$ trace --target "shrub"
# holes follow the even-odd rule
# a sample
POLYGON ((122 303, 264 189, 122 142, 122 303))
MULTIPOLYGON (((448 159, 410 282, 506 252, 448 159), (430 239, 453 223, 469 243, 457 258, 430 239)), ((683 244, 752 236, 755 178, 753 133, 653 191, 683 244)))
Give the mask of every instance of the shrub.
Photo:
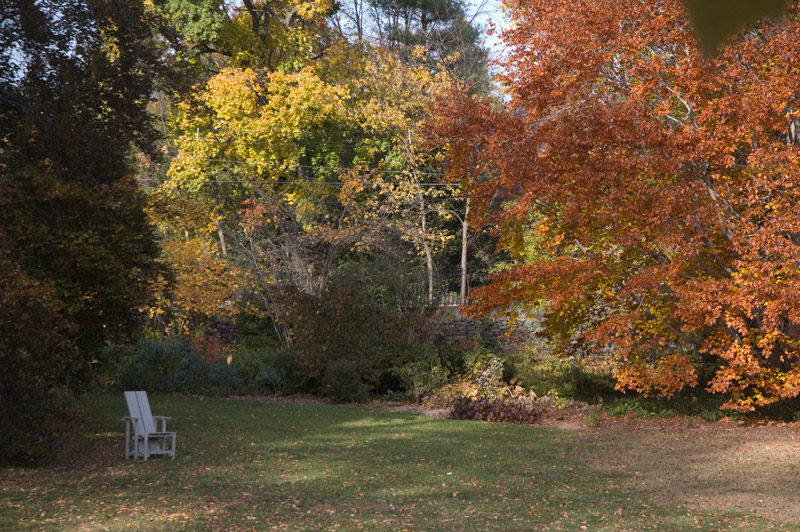
POLYGON ((586 402, 596 403, 600 401, 623 396, 615 388, 615 383, 611 361, 606 359, 579 359, 562 357, 551 353, 542 345, 534 345, 517 353, 513 356, 516 369, 516 379, 523 386, 535 392, 539 395, 544 395, 554 391, 563 397, 567 397, 586 402))
POLYGON ((323 293, 317 296, 304 293, 293 287, 285 287, 279 298, 284 303, 280 312, 281 324, 291 332, 291 348, 301 377, 306 379, 311 390, 328 384, 325 373, 334 361, 346 360, 353 364, 353 370, 361 382, 382 388, 392 387, 382 386, 381 379, 395 375, 395 369, 415 360, 418 348, 426 342, 426 330, 418 316, 408 313, 398 313, 378 305, 363 294, 352 280, 341 276, 333 279, 323 293))
POLYGON ((183 360, 170 383, 170 392, 185 393, 192 393, 211 396, 224 396, 247 393, 247 388, 244 380, 237 375, 235 369, 224 362, 209 363, 197 356, 190 356, 183 360))
POLYGON ((618 399, 612 403, 608 410, 609 415, 617 417, 620 416, 627 416, 632 415, 639 418, 645 418, 653 415, 652 411, 648 407, 644 398, 638 397, 632 397, 634 398, 618 399))
POLYGON ((705 421, 714 422, 718 421, 727 415, 718 409, 716 410, 703 410, 697 415, 705 421))
POLYGON ((583 413, 583 423, 585 427, 592 428, 596 427, 599 425, 602 415, 602 411, 601 407, 597 406, 593 406, 586 409, 583 413))
POLYGON ((434 408, 451 408, 455 399, 462 397, 478 398, 477 384, 463 379, 458 381, 446 384, 435 391, 426 398, 425 402, 426 406, 434 408))
POLYGON ((351 402, 361 402, 366 401, 369 397, 372 387, 361 379, 358 374, 358 366, 355 362, 348 360, 336 360, 329 363, 324 375, 323 385, 320 391, 322 395, 338 403, 351 402))
POLYGON ((246 380, 240 377, 234 367, 228 365, 225 361, 209 362, 202 358, 193 343, 177 338, 140 340, 135 346, 112 346, 107 349, 109 373, 114 374, 117 388, 127 390, 140 389, 156 393, 191 393, 209 395, 228 395, 246 393, 248 389, 246 380))
POLYGON ((443 386, 447 381, 450 371, 446 364, 440 357, 439 349, 431 343, 425 343, 416 349, 416 359, 394 369, 394 373, 399 378, 408 398, 417 403, 423 398, 443 386))
POLYGON ((383 395, 382 399, 387 402, 394 403, 403 402, 406 398, 406 394, 399 392, 390 390, 383 395))
POLYGON ((449 373, 447 369, 437 364, 432 365, 419 361, 415 361, 407 364, 397 370, 397 374, 401 379, 404 385, 408 398, 415 402, 419 402, 422 398, 438 389, 446 383, 449 373))
POLYGON ((239 376, 247 381, 252 381, 257 377, 265 366, 274 363, 277 355, 274 350, 269 348, 263 349, 251 349, 241 346, 231 349, 231 363, 239 376))
POLYGON ((502 380, 503 364, 497 357, 480 352, 480 355, 471 354, 467 356, 467 367, 470 372, 467 379, 463 379, 443 386, 431 394, 427 402, 428 406, 445 408, 451 406, 456 398, 465 397, 470 399, 507 400, 533 399, 536 395, 515 384, 507 384, 502 380))
POLYGON ((467 369, 463 346, 453 342, 440 342, 435 345, 437 355, 443 367, 449 370, 451 376, 465 373, 467 369))
POLYGON ((541 417, 542 411, 535 403, 528 402, 521 400, 502 400, 474 399, 466 397, 455 398, 449 417, 453 419, 466 420, 476 420, 494 422, 502 422, 520 424, 533 424, 538 422, 541 417))
POLYGON ((477 385, 477 395, 482 398, 495 399, 501 394, 505 385, 503 381, 503 363, 500 359, 493 355, 477 357, 469 363, 468 366, 472 373, 472 379, 477 385))
POLYGON ((280 345, 272 319, 262 316, 252 314, 244 310, 238 315, 235 323, 236 337, 236 341, 240 346, 255 350, 259 350, 266 347, 275 348, 280 345))
POLYGON ((272 394, 279 394, 288 391, 290 387, 285 375, 277 368, 274 366, 265 365, 258 374, 252 381, 252 387, 258 391, 265 392, 272 394))
POLYGON ((32 379, 10 383, 0 375, 0 463, 27 465, 39 463, 50 457, 60 438, 64 438, 70 429, 74 428, 73 421, 80 417, 81 412, 71 392, 62 388, 42 388, 32 379))
POLYGON ((176 391, 175 380, 176 373, 184 366, 187 359, 198 358, 197 349, 190 343, 180 338, 166 338, 162 339, 142 339, 134 345, 114 345, 107 348, 106 353, 111 372, 116 374, 117 388, 128 390, 141 389, 156 393, 171 393, 176 391))
POLYGON ((262 346, 258 348, 248 348, 241 345, 232 350, 232 365, 235 369, 238 376, 246 383, 247 387, 256 392, 264 392, 274 394, 286 392, 291 388, 290 383, 287 377, 287 371, 283 364, 285 360, 280 357, 280 351, 270 346, 262 346))

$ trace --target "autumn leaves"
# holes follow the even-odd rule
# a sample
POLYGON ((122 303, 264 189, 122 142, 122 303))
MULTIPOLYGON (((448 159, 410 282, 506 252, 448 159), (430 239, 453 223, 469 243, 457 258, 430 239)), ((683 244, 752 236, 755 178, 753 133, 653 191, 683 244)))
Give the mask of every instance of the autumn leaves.
POLYGON ((511 99, 501 111, 475 99, 450 103, 440 130, 452 141, 454 161, 462 172, 479 173, 475 206, 481 218, 503 229, 505 246, 518 257, 533 257, 496 276, 494 284, 477 292, 474 314, 543 298, 550 299, 547 323, 551 336, 567 341, 578 335, 595 347, 612 346, 625 363, 618 375, 619 387, 666 396, 698 383, 729 397, 728 407, 746 410, 800 394, 797 293, 800 288, 798 235, 797 148, 790 140, 789 129, 800 88, 796 74, 798 25, 794 10, 783 24, 764 22, 741 33, 710 60, 700 56, 683 6, 676 1, 533 2, 512 2, 513 27, 505 34, 510 51, 502 79, 511 99), (540 234, 545 238, 527 239, 525 234, 540 234))

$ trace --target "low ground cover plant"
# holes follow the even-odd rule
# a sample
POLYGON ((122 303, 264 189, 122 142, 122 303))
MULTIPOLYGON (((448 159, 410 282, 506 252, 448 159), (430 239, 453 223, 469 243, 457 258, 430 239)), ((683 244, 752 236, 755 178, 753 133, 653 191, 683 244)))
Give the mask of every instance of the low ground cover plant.
POLYGON ((526 402, 521 400, 485 399, 473 399, 465 397, 459 397, 454 399, 450 415, 450 419, 513 423, 520 424, 524 423, 533 424, 540 420, 542 413, 541 408, 534 402, 526 402))

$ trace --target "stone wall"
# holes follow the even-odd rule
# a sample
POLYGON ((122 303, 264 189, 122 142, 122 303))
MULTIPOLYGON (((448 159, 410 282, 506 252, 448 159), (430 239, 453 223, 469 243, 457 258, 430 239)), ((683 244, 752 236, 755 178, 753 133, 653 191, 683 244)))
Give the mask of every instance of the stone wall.
POLYGON ((469 339, 477 337, 481 333, 500 338, 507 338, 522 341, 532 337, 541 329, 541 313, 530 317, 518 319, 515 323, 510 323, 509 318, 493 314, 484 318, 474 319, 466 317, 460 314, 457 307, 439 307, 433 311, 433 320, 438 331, 445 338, 454 340, 459 339, 469 339))

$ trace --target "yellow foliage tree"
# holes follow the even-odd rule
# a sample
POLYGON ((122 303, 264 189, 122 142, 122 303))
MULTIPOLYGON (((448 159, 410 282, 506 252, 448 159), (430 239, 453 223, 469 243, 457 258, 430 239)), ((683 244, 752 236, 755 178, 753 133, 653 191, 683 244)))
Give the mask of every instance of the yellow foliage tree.
POLYGON ((424 49, 415 50, 419 64, 402 61, 385 49, 339 43, 326 50, 326 61, 292 71, 230 67, 213 76, 191 100, 181 103, 177 126, 183 132, 175 141, 178 151, 159 193, 175 197, 192 197, 208 214, 208 226, 216 224, 223 254, 231 237, 237 244, 237 257, 245 258, 260 280, 262 300, 270 308, 269 285, 293 284, 310 293, 319 293, 341 255, 356 250, 379 249, 387 243, 387 235, 411 242, 427 259, 432 288, 432 248, 445 242, 445 233, 432 231, 426 219, 433 214, 448 215, 435 200, 454 196, 455 187, 420 186, 422 181, 431 180, 432 156, 419 146, 423 136, 417 131, 433 96, 445 90, 450 83, 445 75, 432 73, 423 63, 424 49), (228 237, 219 227, 220 215, 226 219, 228 237))
POLYGON ((229 263, 221 258, 210 241, 199 238, 192 238, 186 241, 175 240, 163 242, 163 260, 175 274, 175 282, 172 288, 162 280, 156 286, 157 300, 147 311, 150 318, 168 332, 183 335, 191 335, 198 323, 220 322, 233 321, 246 303, 245 297, 249 290, 249 276, 247 272, 229 263))

